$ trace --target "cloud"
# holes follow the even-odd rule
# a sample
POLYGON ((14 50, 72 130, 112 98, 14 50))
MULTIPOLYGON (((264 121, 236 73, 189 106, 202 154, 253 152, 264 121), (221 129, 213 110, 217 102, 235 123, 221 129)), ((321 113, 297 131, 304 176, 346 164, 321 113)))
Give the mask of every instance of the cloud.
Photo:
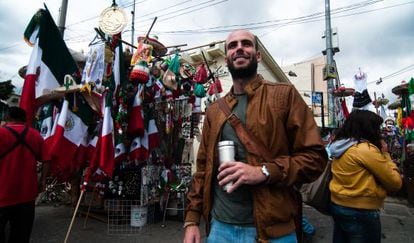
MULTIPOLYGON (((278 0, 226 0, 195 0, 189 1, 177 0, 173 1, 157 0, 137 0, 136 10, 135 35, 145 35, 153 19, 158 15, 158 19, 153 28, 151 34, 157 34, 161 42, 168 46, 179 44, 189 44, 184 49, 226 38, 227 31, 202 34, 198 33, 178 34, 165 31, 200 30, 237 25, 241 28, 249 24, 268 21, 273 21, 275 27, 262 29, 253 29, 277 62, 281 65, 290 65, 320 55, 325 48, 325 39, 320 39, 325 29, 324 13, 325 9, 324 1, 278 0), (293 19, 305 16, 318 16, 317 20, 311 17, 311 22, 299 23, 293 19), (285 26, 278 26, 276 20, 292 19, 285 26)), ((412 19, 414 4, 409 0, 387 0, 381 1, 351 0, 331 1, 332 27, 337 27, 340 52, 335 54, 341 81, 352 87, 352 76, 357 72, 359 67, 368 74, 368 81, 374 81, 380 77, 384 77, 414 63, 414 35, 414 23, 412 19), (375 4, 336 14, 334 12, 354 4, 375 2, 375 4)), ((0 32, 3 33, 0 43, 0 61, 2 65, 0 79, 7 79, 17 74, 17 70, 28 62, 31 50, 23 41, 23 31, 33 14, 46 3, 53 17, 57 22, 61 1, 51 0, 24 0, 22 1, 0 1, 0 32)), ((95 34, 93 28, 98 26, 99 16, 102 10, 110 6, 111 2, 99 0, 90 0, 86 1, 69 1, 66 22, 65 39, 68 46, 76 50, 86 49, 95 34)), ((408 80, 413 75, 414 69, 384 80, 382 85, 369 84, 369 89, 375 91, 389 90, 404 79, 408 80)), ((123 38, 129 42, 131 41, 131 0, 117 0, 117 4, 125 7, 129 22, 123 38)), ((19 76, 13 78, 14 82, 22 82, 19 76)))

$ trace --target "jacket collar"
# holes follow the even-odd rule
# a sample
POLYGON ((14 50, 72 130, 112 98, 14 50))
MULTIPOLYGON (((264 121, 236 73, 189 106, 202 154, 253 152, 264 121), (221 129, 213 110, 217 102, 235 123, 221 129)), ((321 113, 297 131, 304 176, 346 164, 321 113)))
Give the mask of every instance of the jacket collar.
MULTIPOLYGON (((253 79, 249 81, 245 87, 245 91, 249 97, 253 96, 257 88, 258 88, 263 84, 264 80, 263 76, 259 74, 257 74, 253 79)), ((230 90, 226 95, 226 100, 230 103, 232 103, 233 100, 236 100, 235 96, 233 93, 233 85, 230 90)))

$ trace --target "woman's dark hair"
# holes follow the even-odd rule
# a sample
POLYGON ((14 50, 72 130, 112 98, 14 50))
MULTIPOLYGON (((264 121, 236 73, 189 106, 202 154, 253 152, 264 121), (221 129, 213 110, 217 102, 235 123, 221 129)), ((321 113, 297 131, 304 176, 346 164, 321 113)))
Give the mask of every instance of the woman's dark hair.
POLYGON ((351 111, 350 115, 343 125, 336 134, 334 141, 342 139, 352 138, 357 140, 359 143, 363 140, 367 140, 381 150, 381 131, 380 127, 383 122, 383 118, 374 113, 370 111, 364 110, 356 110, 352 112, 351 111))

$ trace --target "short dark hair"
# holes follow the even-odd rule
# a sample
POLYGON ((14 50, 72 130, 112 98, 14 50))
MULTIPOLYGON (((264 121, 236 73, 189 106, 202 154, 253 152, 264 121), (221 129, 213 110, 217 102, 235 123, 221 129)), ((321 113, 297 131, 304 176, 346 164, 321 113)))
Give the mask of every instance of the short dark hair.
POLYGON ((335 137, 334 141, 337 140, 351 138, 356 139, 359 143, 363 140, 367 140, 371 143, 381 149, 381 125, 383 122, 383 118, 373 112, 366 110, 354 110, 346 120, 343 125, 339 130, 335 137))
POLYGON ((5 116, 6 121, 13 121, 22 122, 26 122, 26 113, 23 109, 19 107, 14 106, 8 108, 6 118, 5 116))

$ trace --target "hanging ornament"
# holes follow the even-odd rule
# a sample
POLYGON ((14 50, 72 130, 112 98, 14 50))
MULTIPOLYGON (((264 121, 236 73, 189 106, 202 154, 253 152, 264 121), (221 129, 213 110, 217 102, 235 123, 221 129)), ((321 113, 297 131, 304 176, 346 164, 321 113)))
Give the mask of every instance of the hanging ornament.
POLYGON ((100 16, 99 25, 100 29, 105 33, 109 35, 113 35, 118 34, 126 27, 128 21, 127 16, 124 11, 115 4, 111 5, 113 6, 107 8, 103 10, 100 16))
POLYGON ((130 74, 130 81, 133 83, 147 83, 149 79, 149 70, 148 65, 146 61, 139 61, 133 68, 130 74))

